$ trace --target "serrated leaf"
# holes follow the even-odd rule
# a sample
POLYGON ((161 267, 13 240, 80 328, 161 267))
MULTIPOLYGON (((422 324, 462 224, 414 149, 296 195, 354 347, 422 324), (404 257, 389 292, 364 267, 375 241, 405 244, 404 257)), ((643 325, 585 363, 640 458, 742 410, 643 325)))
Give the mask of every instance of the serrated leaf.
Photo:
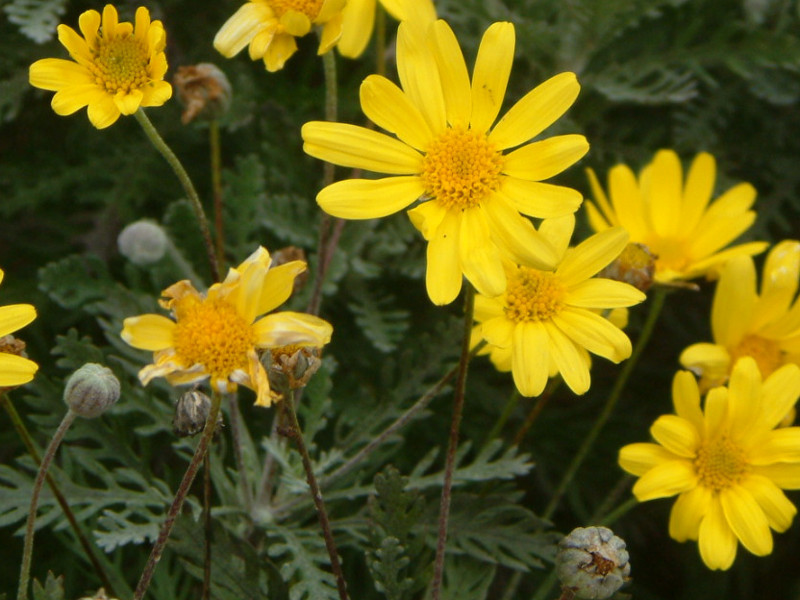
POLYGON ((13 0, 2 9, 8 16, 9 21, 19 26, 20 32, 37 43, 42 44, 52 39, 55 35, 57 26, 66 8, 66 0, 13 0))
POLYGON ((62 357, 56 360, 56 365, 67 370, 73 371, 88 363, 97 363, 102 364, 104 360, 103 352, 94 345, 93 341, 87 336, 80 337, 76 329, 72 328, 67 331, 66 335, 60 335, 56 336, 56 343, 52 350, 52 354, 62 357))
POLYGON ((64 587, 64 579, 63 575, 55 577, 51 571, 48 571, 47 578, 43 587, 38 580, 34 579, 33 584, 33 600, 64 600, 65 596, 64 587))
POLYGON ((457 556, 446 559, 442 585, 442 600, 485 600, 496 571, 496 566, 464 557, 457 556))
POLYGON ((115 285, 109 274, 105 263, 95 255, 89 254, 82 255, 72 255, 57 261, 52 262, 41 268, 38 273, 39 281, 39 289, 48 294, 52 300, 67 309, 77 309, 82 308, 87 304, 105 297, 109 288, 115 285))
POLYGON ((354 299, 347 305, 355 316, 356 323, 373 346, 381 352, 388 353, 396 349, 410 325, 410 314, 409 310, 396 308, 395 300, 390 296, 377 297, 373 295, 368 287, 364 285, 359 285, 354 292, 354 299))
POLYGON ((274 558, 279 565, 280 574, 288 584, 290 600, 337 600, 339 596, 334 576, 328 571, 330 562, 322 535, 318 528, 311 530, 273 526, 269 530, 279 538, 271 544, 268 550, 269 555, 274 558))

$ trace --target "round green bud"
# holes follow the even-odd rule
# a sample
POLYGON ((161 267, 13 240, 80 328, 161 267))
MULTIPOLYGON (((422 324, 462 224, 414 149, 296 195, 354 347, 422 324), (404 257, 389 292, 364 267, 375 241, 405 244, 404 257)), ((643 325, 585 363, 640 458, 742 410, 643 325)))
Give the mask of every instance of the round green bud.
POLYGON ((79 416, 86 418, 94 418, 100 415, 116 403, 120 396, 120 382, 109 368, 95 363, 87 363, 73 373, 67 381, 64 391, 64 400, 68 407, 79 416))
POLYGON ((629 557, 624 540, 618 537, 608 528, 596 526, 575 529, 560 542, 555 562, 557 574, 563 586, 571 591, 576 599, 591 600, 604 600, 610 598, 629 580, 630 570, 629 557))

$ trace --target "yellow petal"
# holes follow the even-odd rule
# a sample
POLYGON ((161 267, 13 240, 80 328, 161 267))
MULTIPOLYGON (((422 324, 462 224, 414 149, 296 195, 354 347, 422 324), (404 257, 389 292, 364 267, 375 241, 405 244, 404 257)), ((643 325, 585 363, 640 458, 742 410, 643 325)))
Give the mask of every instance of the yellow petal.
POLYGON ((143 95, 141 105, 143 107, 161 106, 172 97, 172 86, 168 83, 164 81, 157 81, 142 89, 143 95))
POLYGON ((478 294, 475 296, 475 306, 474 310, 475 314, 475 321, 480 322, 487 321, 496 317, 501 317, 505 314, 503 302, 498 298, 491 298, 478 294))
POLYGON ((651 425, 650 432, 654 439, 670 452, 678 456, 691 459, 695 457, 697 449, 700 444, 700 434, 693 423, 676 415, 662 415, 651 425))
POLYGON ((553 323, 575 342, 589 351, 617 363, 629 357, 631 353, 631 344, 627 335, 607 320, 593 312, 584 309, 574 308, 567 308, 552 317, 553 323))
POLYGON ((479 293, 489 296, 497 296, 503 293, 506 287, 506 277, 499 251, 490 236, 490 230, 484 212, 479 206, 462 210, 460 214, 459 249, 461 267, 465 276, 475 287, 479 293))
POLYGON ((677 541, 698 540, 700 525, 712 502, 712 492, 704 486, 699 486, 679 495, 670 512, 669 527, 669 535, 677 541))
POLYGON ((676 415, 684 419, 695 427, 698 432, 704 431, 704 419, 702 410, 700 406, 700 394, 698 386, 693 374, 687 371, 680 371, 674 376, 672 384, 672 397, 676 415))
POLYGON ((609 308, 628 307, 646 300, 646 295, 629 284, 602 278, 591 278, 580 283, 570 289, 565 300, 568 305, 585 308, 609 308))
POLYGON ((259 32, 255 34, 250 43, 248 49, 248 54, 251 60, 256 60, 263 59, 279 30, 276 21, 274 26, 269 26, 262 28, 259 32))
POLYGON ((284 311, 282 312, 269 314, 255 322, 251 328, 256 340, 256 346, 260 348, 272 348, 290 345, 312 346, 321 347, 329 342, 332 332, 332 326, 326 321, 318 317, 303 313, 284 311))
POLYGON ((659 445, 651 443, 636 443, 626 445, 619 450, 618 461, 621 468, 632 475, 639 476, 643 475, 656 466, 675 460, 677 457, 659 445))
MULTIPOLYGON (((684 280, 706 275, 717 276, 722 266, 732 258, 736 256, 745 255, 751 256, 763 252, 769 245, 765 242, 751 242, 732 247, 723 251, 715 253, 707 258, 695 261, 690 264, 681 275, 684 280)), ((752 224, 752 218, 747 221, 752 224)))
POLYGON ((430 241, 435 236, 440 224, 448 212, 446 208, 436 201, 426 201, 407 211, 407 214, 414 227, 418 229, 426 241, 430 241))
POLYGON ((726 348, 720 345, 707 343, 697 343, 686 348, 680 355, 679 360, 682 366, 713 381, 718 378, 727 379, 731 358, 726 348))
POLYGON ((424 193, 424 188, 419 176, 398 176, 374 180, 356 179, 345 180, 334 183, 321 190, 317 196, 317 202, 324 211, 334 216, 347 219, 371 219, 391 215, 407 207, 424 193))
POLYGON ((298 37, 304 36, 311 30, 311 22, 308 16, 304 13, 300 11, 289 9, 280 18, 280 22, 285 32, 293 36, 298 37))
POLYGON ((777 462, 790 463, 800 462, 800 427, 788 427, 770 431, 761 439, 759 444, 750 449, 749 462, 753 465, 769 465, 777 462))
POLYGON ((143 96, 142 90, 137 89, 133 89, 129 93, 119 92, 114 96, 114 101, 121 114, 126 115, 131 115, 139 109, 143 96))
POLYGON ((24 384, 32 380, 38 369, 38 365, 34 362, 26 358, 10 354, 0 352, 0 387, 10 387, 24 384))
POLYGON ((87 10, 80 15, 79 20, 79 27, 89 47, 94 47, 96 43, 101 22, 101 15, 95 10, 87 10))
POLYGON ((747 256, 737 256, 728 261, 722 271, 715 294, 712 309, 712 330, 714 339, 718 344, 728 347, 737 346, 748 329, 749 321, 746 316, 751 314, 757 298, 756 291, 756 276, 755 269, 752 259, 747 256))
POLYGON ((446 305, 453 301, 458 295, 461 289, 462 281, 462 273, 459 264, 459 232, 460 222, 456 215, 449 210, 445 215, 435 233, 429 241, 427 248, 426 286, 428 294, 432 302, 437 305, 446 305))
POLYGON ((20 329, 33 321, 36 317, 36 310, 31 304, 15 304, 0 307, 0 337, 10 334, 20 329))
POLYGON ((226 57, 231 58, 237 54, 252 41, 255 36, 266 27, 269 21, 277 22, 272 10, 266 2, 247 2, 238 9, 223 25, 216 35, 213 42, 214 48, 226 57))
POLYGON ((561 217, 551 218, 543 220, 540 225, 538 231, 552 246, 555 250, 559 262, 562 260, 569 247, 575 227, 576 220, 574 214, 569 214, 561 217))
POLYGON ((85 39, 69 26, 61 24, 57 26, 58 39, 67 50, 72 58, 83 66, 90 66, 93 62, 93 55, 85 39))
POLYGON ((135 348, 151 351, 158 351, 173 347, 173 333, 175 326, 175 322, 161 315, 153 314, 146 314, 138 316, 126 318, 123 323, 123 328, 121 336, 127 343, 135 348))
POLYGON ((746 356, 739 359, 733 368, 728 385, 728 417, 730 425, 733 431, 745 435, 760 415, 761 409, 759 399, 762 381, 761 373, 753 357, 746 356))
POLYGON ((376 75, 370 75, 362 83, 360 89, 360 97, 361 105, 365 115, 377 125, 387 131, 398 136, 400 140, 419 150, 427 149, 433 138, 433 134, 423 116, 417 108, 403 91, 393 83, 384 77, 376 75))
POLYGON ((99 129, 103 129, 115 123, 121 114, 117 106, 111 97, 106 94, 99 94, 94 97, 88 105, 87 114, 92 125, 99 129))
POLYGON ((513 148, 535 137, 564 114, 577 98, 580 88, 574 73, 564 72, 549 79, 532 90, 515 103, 496 125, 489 135, 489 139, 500 149, 513 148))
POLYGON ((649 178, 649 197, 650 219, 656 234, 664 238, 674 238, 679 232, 679 228, 685 226, 681 221, 682 187, 682 170, 680 161, 676 153, 671 150, 662 150, 657 152, 648 170, 649 178))
POLYGON ((256 397, 255 406, 269 407, 273 399, 273 394, 270 388, 269 380, 266 371, 257 354, 254 350, 248 353, 248 376, 250 387, 256 391, 256 397))
POLYGON ((79 85, 95 85, 91 73, 83 66, 75 62, 59 59, 41 59, 31 65, 29 71, 29 81, 32 86, 51 91, 57 91, 63 88, 79 85))
POLYGON ((672 496, 693 489, 697 484, 697 476, 690 461, 678 459, 662 463, 654 467, 642 475, 633 487, 633 493, 640 502, 672 496))
POLYGON ((306 271, 308 265, 303 261, 293 261, 271 268, 268 270, 261 289, 256 314, 264 314, 273 310, 285 302, 290 296, 293 290, 295 279, 298 275, 306 271))
POLYGON ((102 14, 102 26, 103 32, 107 35, 116 33, 119 25, 117 9, 111 4, 105 4, 102 14))
POLYGON ((275 72, 283 68, 286 62, 297 50, 297 45, 294 36, 281 33, 277 33, 274 37, 272 42, 267 49, 263 58, 266 69, 270 72, 275 72))
POLYGON ((521 216, 513 207, 510 201, 499 195, 495 195, 490 202, 485 203, 484 208, 488 223, 492 230, 492 238, 494 242, 519 264, 547 271, 553 270, 559 258, 551 244, 537 231, 529 220, 521 216))
POLYGON ((591 382, 589 367, 582 354, 576 344, 554 325, 548 322, 543 322, 549 338, 548 347, 551 359, 555 364, 564 381, 574 394, 581 395, 589 389, 591 382))
POLYGON ((644 211, 644 204, 641 190, 634 174, 627 165, 620 164, 612 168, 608 173, 609 193, 615 214, 618 220, 618 224, 627 230, 633 242, 644 242, 651 229, 644 211))
MULTIPOLYGON (((102 101, 113 105, 113 101, 110 96, 101 91, 95 83, 87 83, 85 84, 72 85, 60 89, 51 100, 51 106, 56 113, 63 116, 71 115, 82 108, 94 102, 102 101)), ((118 114, 119 109, 115 109, 118 114)))
POLYGON ((772 552, 773 542, 767 519, 763 511, 750 493, 741 486, 735 485, 720 491, 720 502, 726 519, 731 529, 747 550, 758 556, 764 556, 772 552))
POLYGON ((591 277, 618 257, 628 242, 628 234, 623 228, 613 228, 593 235, 571 250, 567 252, 556 271, 558 277, 567 287, 575 285, 591 277))
POLYGON ((516 178, 533 181, 541 181, 557 175, 582 158, 589 149, 589 145, 585 137, 581 135, 561 135, 524 145, 506 155, 503 172, 516 178))
POLYGON ((764 513, 768 521, 769 527, 779 532, 785 531, 790 527, 797 510, 794 505, 779 488, 769 479, 761 475, 750 473, 741 481, 741 487, 747 491, 753 498, 764 513))
MULTIPOLYGON (((504 99, 514 55, 515 33, 513 24, 508 22, 495 22, 487 29, 482 38, 473 71, 471 94, 472 109, 470 119, 470 127, 473 131, 487 132, 496 119, 504 99)), ((501 149, 508 147, 500 145, 501 149)))
POLYGON ((800 394, 800 371, 795 364, 787 364, 772 373, 763 383, 761 387, 761 418, 766 427, 770 429, 775 427, 795 404, 800 394))
POLYGON ((136 9, 135 18, 134 34, 136 38, 145 41, 149 31, 151 23, 149 12, 146 7, 141 6, 136 9))
POLYGON ((796 294, 800 277, 800 242, 792 240, 787 240, 776 245, 769 253, 763 268, 761 293, 753 312, 752 326, 754 330, 759 329, 767 324, 778 320, 788 311, 796 294))
POLYGON ((683 203, 681 209, 681 228, 685 231, 692 231, 698 223, 710 200, 713 192, 716 174, 716 165, 714 157, 707 153, 699 153, 693 161, 688 173, 683 193, 683 203))
MULTIPOLYGON (((513 341, 514 329, 517 327, 515 323, 506 319, 502 312, 494 318, 488 319, 482 324, 481 335, 486 341, 494 346, 504 348, 513 346, 513 341)), ((476 299, 485 297, 479 295, 476 299)))
POLYGON ((418 24, 430 23, 436 19, 436 10, 431 0, 381 0, 381 4, 386 10, 391 15, 398 21, 411 21, 418 24))
POLYGON ((341 38, 342 30, 343 15, 339 13, 326 22, 322 27, 322 32, 320 38, 320 43, 317 52, 318 56, 325 54, 335 46, 341 38))
POLYGON ((435 55, 442 83, 447 119, 451 127, 468 127, 472 106, 470 81, 463 55, 453 32, 445 21, 440 20, 435 22, 431 30, 435 41, 435 55))
POLYGON ((547 332, 540 322, 521 322, 514 328, 512 344, 512 373, 515 384, 521 395, 528 397, 534 397, 540 395, 543 391, 548 380, 549 345, 547 332))
POLYGON ((317 16, 314 20, 315 24, 325 23, 334 18, 341 13, 347 4, 347 0, 323 0, 322 5, 317 16))
POLYGON ((574 189, 562 186, 516 178, 509 175, 503 175, 500 182, 500 192, 512 200, 517 210, 523 214, 536 218, 556 218, 574 213, 579 207, 582 201, 582 195, 574 189))
POLYGON ((703 438, 708 439, 716 436, 718 431, 725 421, 728 409, 728 400, 727 402, 728 389, 724 387, 718 387, 710 390, 706 396, 704 410, 704 429, 703 438))
POLYGON ((700 525, 698 539, 698 547, 702 558, 707 567, 713 570, 727 570, 732 565, 736 555, 737 547, 737 539, 730 527, 723 513, 722 507, 718 501, 712 501, 705 516, 700 525))
POLYGON ((423 36, 421 31, 403 21, 398 28, 396 49, 397 53, 397 69, 402 88, 424 117, 433 133, 438 134, 446 128, 446 110, 442 84, 437 64, 429 46, 430 40, 423 36))
POLYGON ((364 51, 373 31, 376 6, 376 0, 349 0, 343 10, 342 34, 337 47, 342 56, 353 58, 359 57, 364 51))
POLYGON ((311 156, 339 165, 354 168, 360 168, 374 172, 401 175, 419 174, 421 170, 422 155, 404 142, 390 136, 361 127, 342 123, 312 121, 303 125, 301 132, 304 142, 304 151, 311 156))
POLYGON ((591 227, 596 231, 600 231, 610 226, 619 225, 615 214, 602 187, 599 182, 595 173, 591 168, 587 168, 586 171, 593 197, 597 207, 590 203, 585 206, 587 210, 591 227))

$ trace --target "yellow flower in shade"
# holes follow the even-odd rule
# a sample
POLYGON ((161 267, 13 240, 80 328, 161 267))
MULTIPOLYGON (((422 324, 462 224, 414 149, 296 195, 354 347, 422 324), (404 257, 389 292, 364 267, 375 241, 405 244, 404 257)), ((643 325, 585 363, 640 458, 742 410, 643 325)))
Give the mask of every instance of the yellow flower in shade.
MULTIPOLYGON (((343 56, 350 58, 357 58, 363 53, 372 34, 377 6, 377 0, 348 0, 343 12, 342 36, 336 47, 343 56)), ((426 25, 436 20, 436 11, 431 0, 380 0, 380 4, 398 21, 411 21, 422 25, 426 25)))
POLYGON ((191 384, 209 378, 213 389, 223 392, 232 392, 239 383, 256 391, 256 405, 267 406, 279 396, 271 391, 267 376, 257 351, 291 345, 321 347, 329 341, 332 331, 331 324, 315 316, 287 311, 264 315, 286 301, 292 292, 295 277, 307 269, 304 261, 294 261, 272 268, 269 253, 261 247, 236 268, 231 269, 223 282, 212 285, 204 296, 187 281, 181 281, 164 290, 161 305, 172 312, 174 320, 153 313, 125 319, 121 337, 133 347, 154 352, 154 363, 143 368, 138 375, 144 385, 154 378, 164 376, 171 385, 191 384))
MULTIPOLYGON (((39 367, 36 363, 17 354, 25 347, 20 342, 11 338, 10 334, 32 322, 36 317, 36 312, 34 306, 27 304, 14 304, 0 307, 0 388, 22 385, 32 380, 39 367)), ((4 277, 4 272, 0 269, 0 284, 4 277)))
POLYGON ((701 376, 701 389, 705 390, 725 383, 733 366, 741 356, 750 356, 755 359, 762 376, 766 377, 785 363, 800 364, 800 301, 795 299, 800 275, 800 242, 792 240, 779 243, 769 253, 764 267, 760 295, 757 290, 756 272, 753 260, 747 256, 735 256, 723 268, 716 288, 711 317, 714 343, 697 343, 686 348, 679 358, 683 366, 701 376))
POLYGON ((691 279, 716 272, 732 256, 756 254, 764 250, 768 244, 760 242, 747 243, 722 250, 751 226, 757 216, 750 209, 756 197, 756 190, 748 183, 739 183, 711 202, 716 174, 715 159, 710 154, 701 153, 693 160, 684 184, 681 164, 677 154, 670 150, 661 150, 641 172, 638 180, 630 168, 621 164, 612 168, 608 176, 609 198, 604 192, 594 172, 589 168, 588 174, 594 200, 586 203, 589 222, 596 232, 612 226, 622 226, 629 232, 631 242, 643 244, 656 256, 655 282, 662 283, 691 279))
POLYGON ((296 37, 302 37, 309 33, 314 24, 322 27, 318 51, 319 55, 325 54, 336 44, 342 33, 342 10, 347 0, 252 0, 244 4, 225 23, 214 38, 214 46, 224 57, 231 58, 249 45, 249 55, 252 60, 263 59, 266 69, 271 72, 281 70, 285 63, 297 50, 296 37))
POLYGON ((58 37, 75 62, 61 59, 41 59, 30 66, 30 85, 55 92, 51 104, 54 111, 60 115, 69 115, 86 106, 91 123, 99 129, 112 125, 120 116, 134 114, 140 107, 161 106, 173 95, 171 85, 163 80, 167 69, 165 53, 166 36, 162 23, 157 20, 151 22, 148 10, 141 6, 135 13, 135 25, 129 22, 119 22, 117 10, 111 5, 105 5, 102 16, 97 11, 91 10, 81 13, 79 25, 83 38, 70 26, 58 25, 58 37))
POLYGON ((659 416, 649 431, 657 443, 638 443, 627 445, 620 450, 619 462, 624 470, 639 477, 632 490, 639 502, 678 495, 670 515, 669 535, 677 541, 696 540, 703 560, 710 569, 729 569, 735 558, 738 541, 753 554, 763 557, 772 551, 772 529, 781 533, 789 528, 797 509, 780 489, 800 489, 800 427, 774 429, 800 396, 800 368, 792 364, 783 366, 763 380, 754 359, 745 356, 735 365, 727 387, 716 387, 707 394, 702 411, 698 384, 689 371, 678 372, 673 381, 673 402, 676 414, 659 416))
POLYGON ((505 252, 518 262, 549 270, 555 265, 556 254, 525 217, 552 218, 574 213, 583 198, 575 190, 541 182, 578 161, 589 148, 582 135, 564 135, 529 143, 569 108, 580 90, 574 73, 559 73, 521 98, 495 125, 509 78, 515 45, 514 25, 505 22, 495 23, 483 34, 471 81, 459 45, 450 27, 440 19, 424 31, 404 21, 398 29, 397 66, 402 89, 383 77, 371 74, 361 85, 360 96, 363 112, 376 124, 397 137, 353 125, 327 122, 308 122, 302 127, 305 151, 312 156, 344 166, 393 175, 383 179, 352 179, 328 185, 317 195, 317 201, 328 214, 347 219, 366 219, 386 216, 406 208, 419 199, 426 200, 408 212, 412 222, 428 242, 426 286, 434 304, 448 304, 460 293, 463 273, 480 292, 490 296, 502 293, 506 285, 501 255, 505 252))
POLYGON ((618 327, 598 314, 597 309, 610 309, 634 305, 646 299, 643 293, 626 283, 592 277, 618 256, 627 242, 627 233, 621 228, 614 228, 593 236, 573 248, 567 248, 574 228, 574 216, 545 220, 539 230, 557 251, 559 259, 554 272, 506 263, 508 286, 504 293, 497 297, 475 296, 475 319, 480 325, 480 337, 486 341, 489 352, 495 347, 502 350, 495 356, 499 362, 510 353, 510 367, 516 387, 523 396, 537 396, 542 392, 549 376, 559 373, 573 392, 583 395, 590 387, 590 364, 588 351, 618 363, 631 355, 631 341, 618 327))

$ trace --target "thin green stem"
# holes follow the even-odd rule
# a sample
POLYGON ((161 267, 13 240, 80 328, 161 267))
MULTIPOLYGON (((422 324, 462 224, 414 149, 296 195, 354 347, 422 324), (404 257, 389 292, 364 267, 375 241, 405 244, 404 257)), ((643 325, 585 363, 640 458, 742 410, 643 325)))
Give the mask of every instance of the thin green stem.
POLYGON ((28 588, 33 548, 35 523, 40 493, 46 477, 48 469, 64 436, 78 415, 70 409, 65 415, 47 447, 38 471, 32 490, 32 496, 26 526, 17 600, 28 600, 28 588))
MULTIPOLYGON (((102 584, 110 594, 115 595, 114 588, 103 566, 98 558, 94 548, 82 530, 69 504, 52 476, 48 472, 46 479, 48 485, 62 510, 86 555, 96 572, 102 584)), ((10 418, 13 426, 25 446, 28 453, 39 466, 41 463, 41 457, 35 446, 32 438, 10 398, 5 394, 0 394, 0 401, 10 418)))
POLYGON ((474 315, 475 294, 474 289, 471 285, 467 283, 465 298, 464 321, 459 368, 454 395, 454 402, 440 505, 438 535, 433 577, 431 587, 431 600, 439 600, 441 592, 451 497, 452 481, 459 438, 460 425, 462 417, 468 367, 470 360, 470 344, 474 315))
POLYGON ((553 587, 557 583, 558 579, 557 571, 553 567, 543 582, 539 586, 532 599, 533 600, 545 600, 553 587))
POLYGON ((234 459, 239 476, 239 483, 242 490, 242 497, 246 513, 249 515, 252 513, 253 502, 252 495, 243 459, 241 427, 240 422, 241 416, 239 412, 238 403, 235 395, 229 395, 229 423, 233 445, 233 449, 234 459))
POLYGON ((525 437, 543 410, 552 398, 555 392, 562 382, 562 378, 553 378, 548 383, 542 395, 538 397, 522 425, 515 436, 513 444, 520 447, 525 437))
POLYGON ((386 11, 379 2, 376 7, 375 29, 376 33, 375 37, 376 41, 375 47, 376 59, 376 74, 386 76, 386 11))
POLYGON ((217 264, 220 271, 224 270, 225 262, 224 226, 223 205, 222 183, 221 174, 221 146, 218 120, 214 119, 209 122, 209 136, 211 171, 212 187, 213 191, 216 253, 217 264))
POLYGON ((632 509, 640 502, 633 496, 632 496, 622 503, 599 520, 598 525, 610 526, 632 509))
POLYGON ((180 512, 186 497, 205 456, 215 432, 220 409, 221 399, 220 394, 215 392, 212 396, 211 407, 200 440, 188 467, 181 482, 153 547, 141 575, 134 594, 133 600, 141 600, 146 593, 158 563, 162 555, 175 521, 180 512))
POLYGON ((615 506, 622 495, 629 489, 634 478, 627 473, 622 475, 615 485, 605 496, 602 502, 590 517, 589 524, 593 525, 598 524, 598 522, 611 512, 611 507, 615 506))
POLYGON ((211 570, 212 559, 211 540, 212 531, 211 508, 211 475, 210 453, 206 453, 204 460, 203 497, 204 544, 204 550, 203 585, 201 597, 202 600, 210 600, 211 570))
POLYGON ((330 524, 322 494, 313 471, 313 467, 309 453, 304 441, 303 436, 294 406, 296 390, 292 390, 292 394, 281 403, 288 418, 290 427, 290 434, 297 446, 301 456, 311 494, 314 501, 318 517, 331 563, 331 568, 336 579, 340 600, 348 600, 346 586, 330 524))
POLYGON ((197 217, 207 253, 210 268, 214 281, 219 281, 219 267, 210 233, 208 221, 196 190, 188 174, 179 160, 157 131, 152 123, 141 107, 134 115, 150 141, 165 159, 177 177, 185 191, 197 217))
POLYGON ((497 437, 498 437, 509 418, 518 405, 521 397, 516 387, 509 397, 500 415, 492 428, 486 437, 483 446, 485 447, 497 437))
POLYGON ((652 334, 659 315, 663 307, 666 293, 662 288, 656 288, 653 295, 649 311, 641 333, 630 357, 625 363, 600 414, 595 421, 591 429, 584 438, 580 447, 562 478, 548 505, 542 515, 542 519, 549 520, 555 511, 561 499, 592 447, 600 432, 611 415, 644 349, 648 343, 652 334))

